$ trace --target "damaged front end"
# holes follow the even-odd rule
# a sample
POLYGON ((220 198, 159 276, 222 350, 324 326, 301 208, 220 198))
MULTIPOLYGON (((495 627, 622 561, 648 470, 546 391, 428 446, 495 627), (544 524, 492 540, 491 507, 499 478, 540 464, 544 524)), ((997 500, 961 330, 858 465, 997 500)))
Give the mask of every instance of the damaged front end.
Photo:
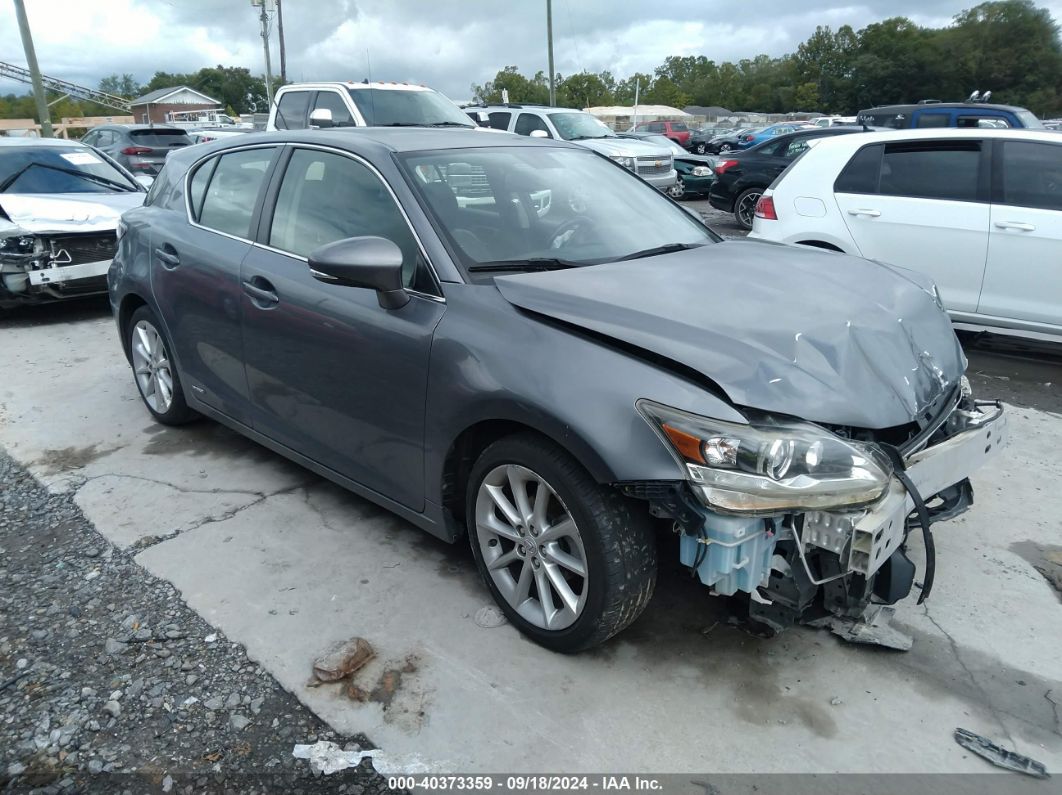
POLYGON ((685 483, 624 484, 625 493, 648 500, 652 514, 675 521, 681 561, 716 595, 748 594, 748 618, 772 635, 797 622, 827 625, 850 640, 883 643, 871 632, 852 632, 853 626, 865 626, 880 604, 893 604, 908 595, 915 583, 915 567, 906 554, 909 534, 916 531, 924 538, 926 561, 919 602, 927 597, 932 586, 935 553, 930 525, 963 512, 974 500, 969 475, 997 452, 1004 442, 1006 419, 999 404, 974 401, 965 377, 928 412, 908 427, 877 432, 835 428, 767 415, 756 416, 747 426, 721 422, 642 400, 638 409, 676 456, 687 475, 685 483))

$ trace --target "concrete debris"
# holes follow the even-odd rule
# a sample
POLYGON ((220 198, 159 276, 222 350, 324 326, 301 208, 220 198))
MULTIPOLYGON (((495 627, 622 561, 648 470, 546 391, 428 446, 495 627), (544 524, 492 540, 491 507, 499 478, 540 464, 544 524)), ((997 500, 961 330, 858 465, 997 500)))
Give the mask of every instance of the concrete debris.
POLYGON ((848 642, 858 644, 876 645, 901 651, 909 651, 913 645, 913 638, 892 627, 890 623, 895 612, 892 607, 876 605, 871 605, 860 618, 843 617, 831 615, 807 623, 808 626, 828 629, 834 634, 848 642))
POLYGON ((375 657, 375 652, 370 644, 364 638, 356 637, 338 644, 316 660, 313 665, 313 675, 319 682, 334 682, 344 679, 361 668, 375 657))
POLYGON ((488 605, 480 608, 474 615, 473 620, 476 625, 483 628, 497 628, 509 622, 504 614, 496 607, 492 605, 488 605))
POLYGON ((999 767, 1043 779, 1050 777, 1043 764, 1023 755, 1005 749, 982 736, 961 728, 956 728, 953 736, 957 743, 999 767))
POLYGON ((293 749, 293 756, 298 759, 308 759, 311 769, 315 775, 329 775, 349 768, 357 767, 365 757, 371 759, 374 769, 382 775, 405 775, 429 773, 433 769, 425 761, 414 755, 393 755, 380 750, 343 750, 336 743, 329 741, 319 741, 311 745, 297 743, 293 749))

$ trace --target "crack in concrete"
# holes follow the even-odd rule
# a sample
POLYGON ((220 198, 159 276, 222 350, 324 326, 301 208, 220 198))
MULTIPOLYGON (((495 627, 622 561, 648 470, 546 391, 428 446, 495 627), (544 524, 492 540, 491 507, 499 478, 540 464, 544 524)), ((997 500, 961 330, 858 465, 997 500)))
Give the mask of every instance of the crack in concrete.
POLYGON ((1013 748, 1018 747, 1001 716, 1001 712, 993 703, 988 693, 964 660, 959 650, 959 646, 950 633, 931 615, 927 604, 923 604, 924 615, 938 630, 946 639, 953 655, 975 689, 980 693, 983 705, 990 713, 1002 732, 1007 738, 1013 748))
POLYGON ((1062 736, 1062 714, 1059 710, 1062 705, 1051 697, 1054 689, 1050 689, 1045 692, 1043 697, 1052 705, 1056 729, 1055 733, 1062 736))
POLYGON ((103 473, 98 475, 88 476, 70 476, 69 480, 74 481, 74 489, 75 493, 91 482, 105 478, 110 478, 140 481, 168 487, 180 493, 189 494, 204 494, 213 495, 236 494, 261 498, 271 496, 269 493, 255 490, 243 489, 198 489, 181 486, 171 482, 147 477, 122 473, 103 473))

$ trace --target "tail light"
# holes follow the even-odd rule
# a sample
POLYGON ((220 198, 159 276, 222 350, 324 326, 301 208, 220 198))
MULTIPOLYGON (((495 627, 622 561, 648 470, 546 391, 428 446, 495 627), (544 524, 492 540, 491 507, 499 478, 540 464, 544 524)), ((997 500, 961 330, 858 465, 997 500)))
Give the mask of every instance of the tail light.
POLYGON ((772 196, 765 195, 760 197, 755 208, 754 213, 755 217, 761 218, 767 220, 778 220, 772 196))
POLYGON ((120 150, 123 155, 140 155, 149 153, 153 150, 147 147, 135 146, 130 146, 120 150))
POLYGON ((724 173, 729 169, 738 165, 740 161, 732 159, 725 159, 717 162, 713 169, 717 175, 724 173))
POLYGON ((745 142, 749 142, 753 140, 754 136, 752 135, 745 135, 742 140, 745 142))

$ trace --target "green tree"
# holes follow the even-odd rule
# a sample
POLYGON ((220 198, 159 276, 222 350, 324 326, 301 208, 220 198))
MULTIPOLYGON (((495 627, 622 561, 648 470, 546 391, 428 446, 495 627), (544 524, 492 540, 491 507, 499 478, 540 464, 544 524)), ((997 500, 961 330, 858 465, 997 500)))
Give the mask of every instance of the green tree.
POLYGON ((614 95, 601 75, 582 72, 564 78, 557 91, 557 106, 580 108, 614 104, 614 95))
POLYGON ((142 94, 142 89, 132 75, 128 73, 120 75, 115 73, 100 80, 97 90, 128 99, 136 98, 142 94))
POLYGON ((505 66, 494 78, 481 85, 472 84, 471 89, 474 99, 490 104, 502 102, 502 91, 507 89, 510 103, 547 104, 549 99, 548 81, 540 70, 531 80, 521 74, 517 65, 505 66))

